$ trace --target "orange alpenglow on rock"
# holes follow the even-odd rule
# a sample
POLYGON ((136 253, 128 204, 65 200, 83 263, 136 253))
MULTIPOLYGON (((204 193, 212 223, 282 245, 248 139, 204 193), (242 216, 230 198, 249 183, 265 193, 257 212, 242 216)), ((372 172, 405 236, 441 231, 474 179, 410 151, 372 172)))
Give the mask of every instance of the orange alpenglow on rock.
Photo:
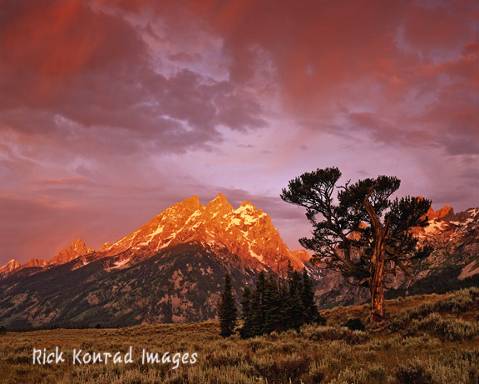
POLYGON ((0 267, 0 274, 7 274, 20 269, 27 268, 41 268, 53 265, 63 264, 82 256, 94 252, 94 249, 88 247, 83 240, 78 239, 73 241, 70 245, 63 249, 55 256, 49 260, 36 258, 31 259, 24 263, 23 264, 14 259, 10 260, 6 265, 0 267))
POLYGON ((137 230, 121 239, 104 250, 107 257, 121 253, 130 254, 132 258, 153 256, 161 249, 190 242, 198 242, 217 249, 222 249, 240 257, 243 262, 255 269, 261 269, 266 266, 275 271, 284 271, 290 263, 294 269, 301 269, 305 261, 310 259, 308 252, 291 251, 284 242, 273 224, 269 215, 254 206, 251 202, 245 201, 236 209, 230 204, 225 195, 220 193, 205 205, 201 204, 198 196, 193 196, 173 205, 162 212, 137 230))
POLYGON ((28 268, 43 267, 47 265, 48 265, 48 261, 42 259, 34 258, 32 259, 31 259, 22 265, 22 268, 28 268))
POLYGON ((14 271, 20 268, 21 266, 21 265, 17 260, 13 259, 11 259, 4 265, 0 267, 0 274, 6 274, 14 271))
POLYGON ((235 209, 224 195, 220 193, 205 205, 202 205, 198 196, 192 196, 169 207, 144 225, 112 244, 107 242, 97 251, 90 248, 81 240, 76 240, 50 260, 35 259, 15 268, 14 264, 2 267, 2 270, 32 267, 47 267, 66 263, 83 256, 85 263, 100 258, 117 257, 113 269, 126 268, 144 259, 157 255, 160 250, 188 243, 198 243, 212 250, 217 254, 238 258, 242 267, 257 270, 269 269, 275 272, 285 272, 289 266, 298 270, 303 268, 305 263, 311 259, 311 254, 304 250, 290 250, 274 226, 270 217, 263 210, 256 208, 250 201, 244 201, 235 209))
POLYGON ((428 211, 427 213, 427 217, 430 221, 434 219, 439 220, 450 216, 454 214, 454 212, 453 208, 449 205, 444 205, 443 207, 436 211, 431 207, 428 211))
MULTIPOLYGON (((451 205, 446 204, 443 207, 436 211, 431 207, 429 209, 424 218, 427 218, 427 221, 437 219, 435 220, 440 220, 448 217, 454 215, 454 211, 451 205)), ((417 196, 416 199, 419 200, 424 200, 424 196, 417 196)))
POLYGON ((94 250, 88 247, 84 241, 80 239, 76 239, 67 247, 58 252, 58 254, 49 261, 49 264, 62 264, 72 260, 80 256, 93 252, 94 250))

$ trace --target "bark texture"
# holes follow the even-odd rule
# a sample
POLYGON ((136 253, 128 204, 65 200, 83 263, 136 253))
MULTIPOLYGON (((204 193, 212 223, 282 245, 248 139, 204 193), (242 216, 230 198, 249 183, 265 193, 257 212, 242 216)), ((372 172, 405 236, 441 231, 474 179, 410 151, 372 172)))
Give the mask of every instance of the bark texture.
POLYGON ((373 252, 371 256, 371 279, 370 283, 371 301, 371 321, 381 321, 384 317, 384 269, 385 247, 385 241, 387 234, 387 228, 382 225, 378 216, 367 197, 364 200, 364 205, 372 224, 374 236, 374 245, 373 252))

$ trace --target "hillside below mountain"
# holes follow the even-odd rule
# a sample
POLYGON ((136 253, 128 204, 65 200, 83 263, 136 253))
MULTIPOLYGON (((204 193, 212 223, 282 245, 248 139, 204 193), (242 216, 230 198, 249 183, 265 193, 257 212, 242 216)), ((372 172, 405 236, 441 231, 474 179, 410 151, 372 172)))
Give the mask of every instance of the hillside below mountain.
MULTIPOLYGON (((419 244, 431 246, 432 252, 408 275, 400 273, 385 283, 389 288, 386 292, 386 297, 391 298, 413 294, 434 293, 442 293, 462 288, 479 285, 479 208, 474 208, 455 214, 451 207, 446 206, 437 211, 431 209, 427 214, 428 222, 425 227, 413 229, 413 233, 418 239, 419 244)), ((323 271, 322 276, 318 281, 317 296, 321 305, 329 307, 340 305, 358 304, 366 302, 369 297, 368 289, 350 285, 337 272, 323 271)))

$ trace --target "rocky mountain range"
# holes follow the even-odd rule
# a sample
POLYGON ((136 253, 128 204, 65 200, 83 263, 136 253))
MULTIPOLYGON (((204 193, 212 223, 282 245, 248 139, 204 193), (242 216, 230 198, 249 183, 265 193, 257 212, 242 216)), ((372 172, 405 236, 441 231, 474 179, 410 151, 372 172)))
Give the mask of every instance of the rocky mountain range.
MULTIPOLYGON (((323 271, 309 263, 309 255, 305 250, 292 251, 282 240, 269 215, 246 201, 235 208, 220 194, 204 206, 196 196, 184 200, 170 207, 139 228, 113 243, 108 243, 96 251, 79 239, 47 261, 36 259, 22 264, 13 259, 0 269, 0 325, 18 329, 45 327, 120 326, 149 322, 188 322, 214 318, 225 273, 231 273, 234 290, 239 298, 241 288, 254 282, 256 274, 261 271, 283 274, 289 266, 298 270, 306 268, 316 281, 318 302, 322 307, 363 302, 369 298, 367 290, 348 285, 336 272, 323 271)), ((456 214, 448 206, 438 211, 429 210, 427 227, 414 229, 420 242, 431 245, 433 251, 410 276, 399 275, 389 282, 388 296, 427 292, 439 292, 479 283, 479 209, 472 209, 456 214)))
POLYGON ((79 239, 50 260, 36 260, 21 264, 13 260, 0 269, 0 322, 10 327, 19 328, 58 326, 92 326, 98 324, 113 326, 159 321, 197 321, 214 317, 225 273, 230 272, 237 294, 242 286, 252 283, 257 272, 264 270, 280 274, 288 268, 302 269, 309 255, 304 251, 292 251, 286 246, 268 215, 247 201, 234 209, 224 195, 220 194, 204 206, 196 196, 184 200, 170 207, 136 230, 112 244, 106 244, 96 252, 79 239))
POLYGON ((59 251, 55 256, 48 260, 35 258, 29 260, 23 264, 13 258, 6 264, 0 267, 0 277, 5 276, 15 271, 25 268, 45 267, 52 266, 68 262, 78 257, 94 251, 93 249, 88 247, 82 239, 76 239, 65 248, 59 251))
MULTIPOLYGON (((428 245, 432 250, 428 257, 423 260, 407 275, 401 272, 385 283, 388 288, 386 292, 386 298, 393 298, 399 296, 426 293, 441 293, 460 288, 479 285, 479 208, 474 208, 455 214, 451 206, 446 206, 436 211, 431 208, 427 214, 428 225, 420 228, 414 228, 413 233, 417 238, 420 245, 428 245)), ((324 307, 362 303, 369 299, 369 293, 368 289, 351 285, 346 282, 338 272, 322 271, 321 276, 317 281, 317 296, 320 305, 324 307)))
POLYGON ((433 251, 418 267, 411 276, 398 276, 397 281, 391 282, 393 286, 389 294, 393 296, 400 294, 411 294, 431 292, 444 292, 465 286, 478 285, 479 281, 479 208, 474 208, 455 214, 451 207, 446 207, 434 215, 428 214, 429 222, 428 226, 416 229, 415 236, 419 238, 419 243, 429 245, 433 251))

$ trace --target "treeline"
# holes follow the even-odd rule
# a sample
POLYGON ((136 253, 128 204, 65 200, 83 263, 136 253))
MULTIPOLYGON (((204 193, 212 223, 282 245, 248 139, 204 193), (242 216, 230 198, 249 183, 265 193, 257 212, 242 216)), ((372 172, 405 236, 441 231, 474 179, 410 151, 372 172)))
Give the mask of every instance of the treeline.
MULTIPOLYGON (((246 338, 269 333, 273 331, 284 331, 290 329, 299 329, 302 325, 310 323, 324 323, 325 319, 321 317, 315 304, 313 284, 306 271, 300 273, 290 269, 286 278, 279 278, 272 274, 266 275, 263 271, 259 274, 254 290, 247 287, 243 290, 241 301, 241 318, 244 322, 238 332, 242 338, 246 338)), ((222 336, 227 337, 233 334, 235 330, 237 311, 234 298, 231 289, 231 281, 228 274, 225 279, 225 287, 222 297, 219 314, 222 336)))

